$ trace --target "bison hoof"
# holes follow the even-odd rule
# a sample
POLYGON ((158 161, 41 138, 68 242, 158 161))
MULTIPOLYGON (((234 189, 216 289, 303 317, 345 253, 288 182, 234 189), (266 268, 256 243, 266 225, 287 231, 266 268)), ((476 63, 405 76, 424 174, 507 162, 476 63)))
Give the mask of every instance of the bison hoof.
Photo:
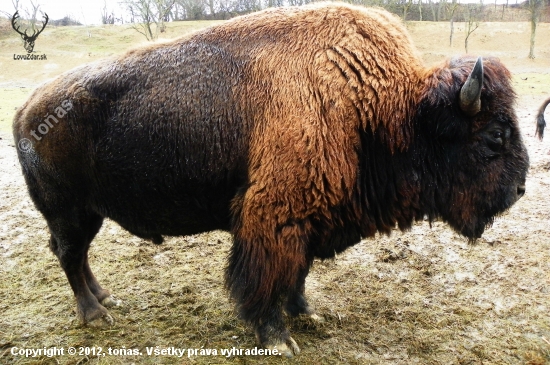
POLYGON ((324 323, 325 321, 325 319, 324 318, 320 316, 315 313, 313 313, 309 315, 309 318, 315 322, 320 323, 324 323))
POLYGON ((113 318, 105 308, 100 306, 92 311, 88 311, 86 315, 79 315, 83 323, 89 327, 98 328, 113 326, 115 322, 113 318))
POLYGON ((117 299, 111 295, 102 300, 101 303, 104 307, 119 307, 123 306, 123 305, 122 301, 117 299))
POLYGON ((281 343, 267 346, 267 348, 273 350, 277 349, 278 353, 285 356, 291 359, 294 355, 298 355, 300 353, 300 349, 295 340, 291 337, 289 337, 286 342, 287 343, 281 343))
POLYGON ((104 315, 87 322, 87 326, 90 327, 97 328, 101 328, 111 326, 113 326, 115 322, 113 318, 110 314, 108 314, 108 313, 104 315))

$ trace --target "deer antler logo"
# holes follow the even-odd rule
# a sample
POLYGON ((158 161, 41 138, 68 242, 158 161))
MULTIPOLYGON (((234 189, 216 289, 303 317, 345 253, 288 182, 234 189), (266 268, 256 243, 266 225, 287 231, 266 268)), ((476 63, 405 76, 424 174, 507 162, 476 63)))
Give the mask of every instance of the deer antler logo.
POLYGON ((42 28, 38 31, 33 31, 33 34, 29 36, 27 33, 28 28, 23 32, 19 31, 19 26, 16 26, 16 19, 20 18, 17 10, 11 20, 12 27, 22 38, 24 42, 24 47, 28 53, 33 53, 34 44, 39 34, 43 31, 47 24, 49 19, 47 13, 44 13, 44 17, 45 21, 43 23, 42 28))

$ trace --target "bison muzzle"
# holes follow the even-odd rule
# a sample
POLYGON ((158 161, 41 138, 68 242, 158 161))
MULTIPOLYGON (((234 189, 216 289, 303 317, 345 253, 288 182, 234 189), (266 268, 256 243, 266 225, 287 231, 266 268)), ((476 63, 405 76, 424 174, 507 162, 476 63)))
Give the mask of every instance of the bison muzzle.
POLYGON ((300 351, 285 325, 283 309, 290 315, 313 314, 304 296, 305 280, 314 258, 327 259, 377 232, 388 233, 394 228, 409 229, 414 221, 441 219, 472 241, 479 237, 496 216, 507 210, 524 192, 528 161, 514 109, 515 96, 509 71, 495 58, 456 57, 431 68, 424 67, 402 23, 386 11, 336 4, 271 9, 239 18, 174 41, 133 50, 121 56, 78 67, 39 87, 16 113, 13 128, 16 145, 24 138, 28 148, 17 152, 30 195, 49 225, 51 250, 57 256, 76 298, 78 314, 83 323, 113 321, 104 305, 111 302, 110 292, 100 286, 88 265, 88 248, 106 216, 133 234, 161 244, 163 235, 178 236, 218 229, 230 231, 234 237, 226 269, 226 284, 243 319, 252 325, 261 344, 291 355, 300 351))

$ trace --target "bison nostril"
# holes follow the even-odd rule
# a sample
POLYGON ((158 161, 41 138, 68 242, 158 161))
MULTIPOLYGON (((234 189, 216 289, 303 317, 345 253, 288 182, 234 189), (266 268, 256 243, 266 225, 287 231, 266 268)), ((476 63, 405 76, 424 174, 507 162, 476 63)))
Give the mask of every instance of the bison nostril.
POLYGON ((517 193, 518 197, 522 197, 525 193, 525 185, 518 185, 517 189, 517 193))

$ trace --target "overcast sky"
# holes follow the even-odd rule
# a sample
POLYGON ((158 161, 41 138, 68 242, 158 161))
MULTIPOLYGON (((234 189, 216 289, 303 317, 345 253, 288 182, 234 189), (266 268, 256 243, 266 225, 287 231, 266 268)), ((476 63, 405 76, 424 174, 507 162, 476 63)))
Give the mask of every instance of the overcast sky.
MULTIPOLYGON (((68 16, 79 21, 84 24, 101 24, 101 12, 104 4, 104 0, 33 0, 40 5, 40 10, 47 13, 51 20, 56 20, 68 16)), ((0 12, 11 14, 15 12, 12 0, 0 0, 0 12)), ((109 12, 113 11, 118 18, 122 12, 119 4, 120 0, 106 0, 109 12)), ((30 0, 19 0, 21 9, 31 9, 30 0)), ((496 0, 484 0, 484 4, 494 4, 496 0)), ((477 2, 480 0, 459 0, 463 3, 472 2, 477 2)), ((506 3, 506 0, 497 0, 497 3, 506 3)), ((515 4, 517 0, 510 0, 509 4, 515 4)))
MULTIPOLYGON (((48 14, 49 18, 52 20, 60 19, 68 15, 72 18, 77 20, 84 24, 101 24, 101 13, 103 6, 103 1, 85 0, 36 0, 33 2, 40 4, 40 10, 48 14)), ((0 0, 0 11, 11 14, 15 12, 12 0, 0 0)), ((107 5, 109 10, 113 10, 120 15, 118 1, 114 0, 107 0, 107 5)), ((20 0, 20 6, 24 9, 31 9, 30 0, 20 0)))

